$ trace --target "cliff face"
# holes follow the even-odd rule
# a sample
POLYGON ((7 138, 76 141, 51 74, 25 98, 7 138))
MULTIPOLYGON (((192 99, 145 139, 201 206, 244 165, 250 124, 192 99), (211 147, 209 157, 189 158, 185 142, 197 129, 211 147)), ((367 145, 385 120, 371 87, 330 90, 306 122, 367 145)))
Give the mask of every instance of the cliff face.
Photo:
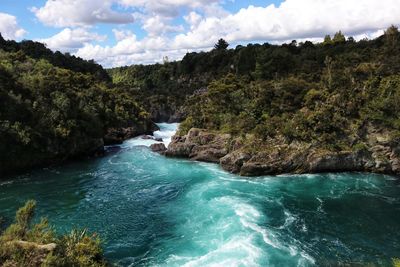
POLYGON ((392 140, 384 133, 380 132, 373 128, 368 128, 365 134, 366 140, 365 147, 338 151, 330 151, 321 147, 316 143, 287 142, 284 138, 275 138, 264 141, 248 140, 251 138, 235 138, 228 134, 213 133, 193 128, 184 136, 175 136, 164 155, 172 157, 184 157, 194 160, 218 163, 227 171, 245 176, 273 175, 285 173, 309 173, 332 172, 359 171, 393 174, 400 174, 400 144, 392 140))

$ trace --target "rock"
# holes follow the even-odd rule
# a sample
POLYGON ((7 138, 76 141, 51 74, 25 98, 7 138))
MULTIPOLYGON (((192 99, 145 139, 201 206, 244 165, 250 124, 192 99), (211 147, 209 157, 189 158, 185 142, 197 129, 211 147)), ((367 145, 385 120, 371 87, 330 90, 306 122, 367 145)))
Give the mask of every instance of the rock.
POLYGON ((127 139, 142 135, 150 135, 155 131, 159 130, 158 126, 149 120, 148 122, 129 127, 121 128, 110 128, 107 132, 103 138, 105 146, 106 145, 111 145, 120 144, 127 139))
POLYGON ((361 156, 355 152, 340 152, 336 153, 332 152, 328 152, 322 155, 318 154, 311 154, 307 159, 307 163, 309 166, 308 171, 312 173, 331 172, 361 171, 363 171, 365 162, 361 156))
POLYGON ((210 133, 201 129, 193 128, 184 136, 174 136, 166 152, 166 156, 177 157, 186 157, 195 160, 209 162, 213 162, 218 163, 221 158, 228 154, 228 149, 229 145, 230 135, 224 134, 218 134, 210 133))
POLYGON ((240 171, 240 175, 245 176, 252 176, 271 175, 278 174, 280 173, 276 167, 269 164, 265 164, 258 162, 246 162, 242 167, 240 171))
POLYGON ((166 156, 173 157, 182 157, 189 158, 189 156, 194 145, 190 144, 182 143, 172 143, 172 141, 165 153, 166 156))
POLYGON ((228 152, 225 148, 215 147, 205 145, 203 146, 195 146, 192 150, 191 154, 189 156, 192 160, 208 162, 217 163, 219 163, 220 159, 225 156, 228 152))
POLYGON ((158 142, 163 142, 163 139, 161 138, 155 138, 154 136, 150 135, 144 135, 140 138, 146 140, 154 140, 158 142))
POLYGON ((256 144, 253 136, 233 139, 230 135, 212 132, 201 129, 193 128, 184 136, 174 136, 165 154, 172 157, 184 157, 194 160, 219 163, 224 170, 246 176, 274 175, 285 173, 310 173, 333 172, 362 171, 395 174, 400 174, 400 148, 397 143, 381 138, 374 132, 366 132, 365 136, 370 137, 371 143, 366 142, 366 148, 361 150, 338 151, 328 151, 322 144, 301 142, 297 141, 289 143, 285 138, 277 136, 256 144))
POLYGON ((284 143, 283 140, 270 140, 264 144, 263 143, 264 148, 261 152, 257 152, 251 156, 249 160, 243 162, 243 165, 240 170, 240 174, 246 176, 272 175, 286 173, 302 173, 306 169, 305 160, 309 152, 309 146, 304 144, 298 143, 300 144, 294 143, 289 145, 284 143))
POLYGON ((159 152, 157 153, 165 152, 167 149, 163 143, 155 143, 157 144, 152 144, 150 147, 150 149, 154 152, 159 152))
POLYGON ((220 164, 223 169, 232 173, 239 173, 244 163, 250 159, 251 155, 250 154, 238 151, 231 152, 233 153, 228 154, 220 159, 220 164))
POLYGON ((396 159, 391 160, 391 164, 392 172, 395 173, 400 173, 400 159, 396 158, 396 159))
POLYGON ((45 244, 44 245, 32 242, 24 241, 16 240, 18 241, 11 241, 7 243, 10 245, 15 245, 19 246, 24 249, 31 249, 31 248, 39 250, 43 250, 49 252, 56 250, 57 244, 53 243, 45 244))

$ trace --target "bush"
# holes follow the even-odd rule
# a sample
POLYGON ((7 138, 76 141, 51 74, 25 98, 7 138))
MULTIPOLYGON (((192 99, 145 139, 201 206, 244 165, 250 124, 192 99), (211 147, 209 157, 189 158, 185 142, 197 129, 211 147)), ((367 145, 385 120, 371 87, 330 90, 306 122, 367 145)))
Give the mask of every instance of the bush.
POLYGON ((58 237, 52 228, 48 223, 46 219, 42 219, 38 224, 31 225, 36 205, 35 201, 30 200, 21 208, 17 211, 16 216, 15 223, 9 226, 0 237, 0 266, 24 266, 28 267, 39 266, 76 266, 91 267, 106 266, 106 262, 103 258, 100 239, 95 235, 89 235, 86 230, 80 231, 74 230, 69 234, 58 237))

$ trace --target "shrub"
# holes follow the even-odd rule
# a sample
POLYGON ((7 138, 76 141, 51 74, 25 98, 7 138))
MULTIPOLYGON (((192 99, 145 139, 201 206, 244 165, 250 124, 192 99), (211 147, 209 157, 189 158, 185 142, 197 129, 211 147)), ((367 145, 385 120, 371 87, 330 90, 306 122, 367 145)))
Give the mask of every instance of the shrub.
POLYGON ((103 258, 100 239, 95 235, 88 234, 86 230, 80 231, 74 230, 69 234, 59 237, 58 238, 46 219, 42 219, 39 223, 32 225, 32 221, 36 205, 36 201, 30 200, 21 208, 17 211, 16 216, 15 223, 9 226, 0 237, 0 266, 74 266, 93 267, 106 266, 106 262, 103 258))

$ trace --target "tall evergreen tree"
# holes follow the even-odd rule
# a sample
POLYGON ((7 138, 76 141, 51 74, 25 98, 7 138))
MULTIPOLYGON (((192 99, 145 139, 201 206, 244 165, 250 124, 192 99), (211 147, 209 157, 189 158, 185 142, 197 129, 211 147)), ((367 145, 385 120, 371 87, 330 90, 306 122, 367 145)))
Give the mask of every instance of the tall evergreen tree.
POLYGON ((225 40, 221 38, 222 39, 219 39, 217 43, 214 46, 215 49, 218 50, 226 50, 228 48, 229 44, 229 43, 225 41, 225 40))

